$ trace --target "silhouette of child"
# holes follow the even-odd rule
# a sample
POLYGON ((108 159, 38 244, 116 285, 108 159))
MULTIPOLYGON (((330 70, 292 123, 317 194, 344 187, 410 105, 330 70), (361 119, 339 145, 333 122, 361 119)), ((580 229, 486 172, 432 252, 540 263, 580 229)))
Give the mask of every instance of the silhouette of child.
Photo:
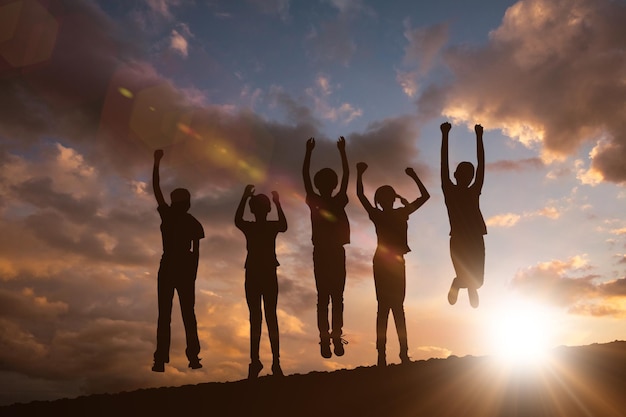
POLYGON ((247 256, 245 263, 245 293, 250 315, 250 352, 251 362, 249 366, 248 379, 255 379, 264 366, 259 359, 259 350, 262 322, 261 301, 263 303, 273 358, 272 371, 274 376, 283 376, 279 358, 279 332, 277 316, 277 304, 278 288, 276 268, 279 264, 276 257, 275 245, 277 233, 287 231, 287 222, 276 191, 272 192, 273 200, 276 206, 278 214, 278 221, 267 221, 267 216, 271 210, 270 198, 263 194, 254 195, 254 185, 247 185, 245 189, 235 215, 235 224, 244 234, 246 238, 247 256), (247 221, 243 219, 245 204, 248 199, 250 210, 255 217, 255 221, 247 221))
POLYGON ((199 240, 204 238, 204 231, 202 226, 188 211, 190 207, 190 192, 180 187, 171 192, 171 206, 165 202, 160 186, 159 169, 160 161, 164 154, 162 150, 155 150, 154 155, 153 180, 153 189, 158 205, 157 209, 161 218, 161 229, 163 248, 163 252, 158 273, 158 306, 157 347, 154 353, 154 364, 151 371, 164 372, 164 364, 169 362, 169 353, 171 333, 170 327, 173 296, 175 289, 178 293, 180 306, 186 334, 186 355, 189 361, 189 367, 193 369, 202 368, 198 355, 200 351, 196 319, 194 310, 195 300, 195 283, 197 272, 199 256, 199 240))
POLYGON ((341 136, 337 143, 341 158, 342 166, 342 178, 339 190, 333 197, 332 193, 338 184, 338 176, 331 168, 325 168, 317 172, 314 177, 314 183, 320 194, 314 191, 310 177, 310 165, 311 155, 315 145, 314 137, 306 141, 306 151, 303 167, 303 177, 306 194, 306 202, 310 209, 311 215, 314 272, 318 296, 317 301, 317 321, 320 338, 320 348, 322 357, 331 358, 330 341, 332 337, 335 355, 342 356, 344 352, 342 335, 343 319, 343 295, 346 279, 345 254, 344 245, 350 242, 350 228, 345 209, 348 202, 347 189, 349 174, 349 169, 345 149, 345 138, 341 136), (329 335, 330 326, 328 317, 329 303, 332 299, 332 331, 329 335))
POLYGON ((413 169, 408 167, 404 172, 414 180, 420 191, 420 197, 410 202, 398 195, 392 187, 388 185, 381 186, 376 190, 374 198, 375 206, 371 205, 364 193, 362 179, 363 174, 368 166, 361 161, 357 165, 357 195, 375 226, 377 237, 377 246, 373 261, 373 271, 378 307, 376 324, 378 359, 378 366, 386 366, 386 336, 389 311, 392 310, 400 346, 400 358, 402 363, 409 363, 406 325, 403 304, 405 296, 406 283, 404 254, 410 251, 407 242, 408 217, 426 202, 430 197, 429 193, 413 169), (397 197, 404 207, 396 208, 392 207, 397 197))
POLYGON ((476 174, 474 179, 474 167, 471 163, 466 161, 459 163, 454 174, 456 185, 451 181, 449 175, 448 148, 448 135, 451 128, 450 123, 446 122, 440 125, 442 136, 441 159, 441 181, 451 229, 450 234, 450 249, 451 257, 456 274, 448 294, 448 301, 452 306, 457 302, 459 288, 467 288, 471 306, 477 308, 479 304, 478 290, 483 284, 484 278, 485 249, 483 236, 487 233, 486 226, 479 205, 479 200, 484 180, 484 158, 483 129, 481 125, 475 125, 477 148, 477 161, 476 174))

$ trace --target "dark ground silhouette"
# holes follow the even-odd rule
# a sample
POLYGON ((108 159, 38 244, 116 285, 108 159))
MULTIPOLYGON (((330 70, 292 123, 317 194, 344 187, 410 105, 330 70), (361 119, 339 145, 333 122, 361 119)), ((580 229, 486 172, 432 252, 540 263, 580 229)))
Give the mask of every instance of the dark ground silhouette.
POLYGON ((581 416, 622 417, 626 415, 626 397, 623 392, 626 379, 626 341, 577 347, 559 347, 552 351, 553 361, 540 370, 534 370, 527 366, 509 374, 490 357, 454 357, 413 362, 407 365, 391 365, 384 368, 368 367, 330 372, 314 372, 304 375, 297 374, 279 378, 268 376, 251 381, 247 380, 142 390, 117 394, 96 395, 54 401, 36 402, 0 407, 0 417, 57 416, 117 416, 144 416, 213 415, 236 416, 260 415, 278 417, 320 416, 329 414, 347 416, 395 416, 514 417, 576 417, 581 416), (323 399, 318 395, 323 390, 323 399))

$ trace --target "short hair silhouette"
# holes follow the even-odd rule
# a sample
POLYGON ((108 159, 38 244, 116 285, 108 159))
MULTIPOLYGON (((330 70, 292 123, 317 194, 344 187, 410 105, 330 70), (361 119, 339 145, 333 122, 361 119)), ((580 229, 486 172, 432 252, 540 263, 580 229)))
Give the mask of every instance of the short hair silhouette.
POLYGON ((265 194, 256 194, 251 196, 249 202, 249 207, 251 212, 256 215, 259 214, 267 214, 271 211, 271 207, 270 200, 265 194))
POLYGON ((321 192, 331 192, 337 187, 338 183, 338 177, 334 170, 330 168, 323 168, 317 172, 314 176, 313 182, 317 189, 321 192))

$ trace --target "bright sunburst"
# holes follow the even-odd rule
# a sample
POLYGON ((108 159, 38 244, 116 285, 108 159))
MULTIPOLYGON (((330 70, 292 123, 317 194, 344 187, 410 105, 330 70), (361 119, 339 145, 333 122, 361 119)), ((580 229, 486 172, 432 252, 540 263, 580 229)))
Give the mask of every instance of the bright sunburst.
POLYGON ((549 335, 553 332, 548 315, 541 309, 536 306, 522 305, 517 304, 508 307, 495 318, 491 326, 492 342, 496 356, 511 365, 522 365, 542 362, 547 355, 549 335))

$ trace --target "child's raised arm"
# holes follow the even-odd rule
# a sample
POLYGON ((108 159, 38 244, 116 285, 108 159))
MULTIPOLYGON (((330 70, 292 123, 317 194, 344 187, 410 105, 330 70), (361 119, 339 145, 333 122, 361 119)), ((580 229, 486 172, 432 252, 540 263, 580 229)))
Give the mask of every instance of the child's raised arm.
POLYGON ((342 135, 337 142, 337 146, 339 150, 341 158, 342 166, 342 176, 340 188, 339 193, 343 194, 347 193, 348 182, 349 178, 349 167, 346 154, 345 145, 345 139, 342 135))
POLYGON ((153 191, 157 202, 159 206, 163 206, 167 205, 163 196, 160 186, 160 179, 159 172, 160 162, 164 154, 163 150, 159 149, 154 151, 154 161, 152 183, 153 181, 153 191))
POLYGON ((246 201, 254 194, 254 185, 250 184, 245 187, 245 188, 241 199, 236 211, 235 218, 235 224, 241 231, 245 226, 245 222, 243 219, 246 201))
POLYGON ((409 208, 409 214, 415 211, 425 203, 430 197, 430 195, 422 182, 417 175, 413 168, 408 167, 410 168, 406 168, 405 173, 414 180, 418 187, 420 191, 420 197, 404 206, 409 208))
POLYGON ((448 135, 451 128, 451 124, 449 122, 445 122, 440 125, 440 127, 442 134, 441 159, 441 180, 442 186, 451 184, 449 173, 448 145, 448 135))
POLYGON ((477 145, 477 164, 475 181, 472 187, 477 187, 479 191, 481 190, 483 185, 484 179, 485 167, 484 161, 485 157, 484 153, 483 134, 483 128, 480 124, 476 124, 475 129, 477 145))
POLYGON ((306 145, 306 149, 305 158, 303 164, 303 171, 302 171, 305 189, 307 194, 313 194, 314 192, 310 176, 310 165, 311 155, 313 150, 315 146, 315 141, 313 137, 312 137, 307 140, 306 145))
POLYGON ((272 191, 272 199, 276 206, 277 207, 278 217, 279 232, 285 232, 287 229, 287 223, 286 218, 281 205, 278 192, 274 191, 272 191))
POLYGON ((362 178, 363 174, 368 167, 366 163, 360 161, 357 165, 357 195, 361 203, 368 213, 374 211, 375 209, 371 204, 365 195, 363 185, 362 178))

